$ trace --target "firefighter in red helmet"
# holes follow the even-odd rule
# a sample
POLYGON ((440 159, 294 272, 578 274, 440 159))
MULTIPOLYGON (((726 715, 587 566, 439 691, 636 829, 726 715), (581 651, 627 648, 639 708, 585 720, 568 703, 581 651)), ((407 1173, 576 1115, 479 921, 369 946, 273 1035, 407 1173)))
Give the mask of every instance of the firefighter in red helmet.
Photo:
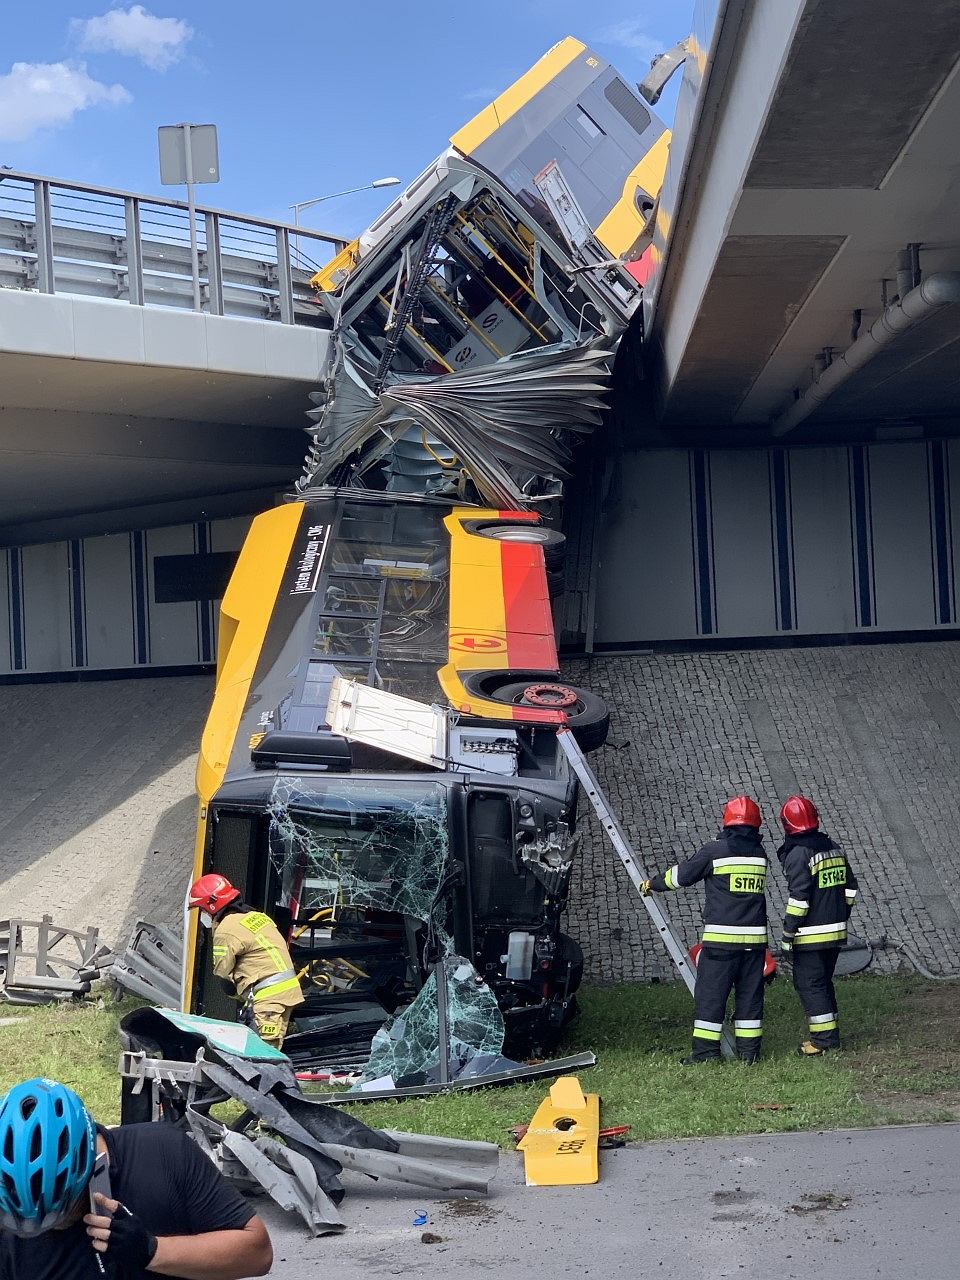
POLYGON ((837 1005, 833 976, 839 953, 847 939, 847 924, 858 890, 858 882, 842 849, 819 828, 820 820, 816 805, 807 797, 796 795, 787 798, 779 814, 786 838, 777 853, 787 880, 789 896, 783 926, 782 951, 792 956, 793 982, 808 1017, 808 1038, 801 1043, 799 1052, 804 1056, 817 1056, 840 1047, 837 1005))
POLYGON ((287 945, 276 926, 264 913, 254 910, 242 902, 240 893, 223 875, 208 872, 191 886, 188 905, 199 910, 202 925, 212 930, 213 973, 234 990, 263 1040, 280 1049, 286 1034, 292 1010, 303 1002, 303 995, 287 945))
POLYGON ((761 815, 757 804, 745 795, 730 799, 723 810, 723 829, 718 838, 702 847, 693 857, 644 882, 643 893, 680 889, 705 881, 704 926, 697 970, 692 1054, 684 1060, 687 1065, 720 1059, 722 1030, 729 993, 735 991, 735 1034, 738 1057, 751 1064, 758 1059, 761 1045, 764 996, 764 970, 767 942, 765 886, 767 859, 760 834, 761 815))

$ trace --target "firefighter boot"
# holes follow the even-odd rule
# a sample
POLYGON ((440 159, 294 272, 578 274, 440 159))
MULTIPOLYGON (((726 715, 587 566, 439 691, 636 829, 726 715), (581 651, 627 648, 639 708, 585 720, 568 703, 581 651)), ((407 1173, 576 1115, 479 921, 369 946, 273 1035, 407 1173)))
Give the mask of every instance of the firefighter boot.
POLYGON ((798 1054, 804 1057, 821 1056, 832 1051, 831 1047, 815 1045, 811 1040, 806 1040, 799 1045, 798 1050, 798 1054))

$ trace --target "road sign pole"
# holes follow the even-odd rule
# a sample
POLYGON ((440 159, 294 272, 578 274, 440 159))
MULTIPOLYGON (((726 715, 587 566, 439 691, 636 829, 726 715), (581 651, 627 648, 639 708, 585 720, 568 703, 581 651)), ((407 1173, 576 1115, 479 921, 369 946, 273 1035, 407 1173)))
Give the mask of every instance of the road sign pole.
POLYGON ((193 309, 197 312, 201 311, 201 302, 198 242, 196 224, 196 213, 194 195, 192 151, 191 146, 191 125, 186 123, 182 126, 184 134, 184 151, 190 237, 193 298, 193 309))

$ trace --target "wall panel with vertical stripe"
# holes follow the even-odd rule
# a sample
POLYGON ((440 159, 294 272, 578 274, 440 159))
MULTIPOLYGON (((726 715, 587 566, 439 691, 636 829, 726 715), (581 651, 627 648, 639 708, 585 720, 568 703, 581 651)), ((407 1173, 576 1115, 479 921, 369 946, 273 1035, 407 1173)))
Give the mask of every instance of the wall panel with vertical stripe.
POLYGON ((174 569, 192 567, 202 581, 204 557, 218 556, 218 568, 241 548, 250 518, 243 517, 0 550, 0 676, 158 667, 189 667, 215 661, 218 600, 208 594, 193 599, 186 574, 181 599, 157 599, 156 562, 175 556, 174 569))
POLYGON ((956 576, 960 558, 960 441, 913 442, 809 448, 652 450, 627 454, 621 459, 620 499, 604 525, 597 582, 597 645, 610 647, 676 640, 848 635, 863 632, 927 631, 958 626, 956 576))

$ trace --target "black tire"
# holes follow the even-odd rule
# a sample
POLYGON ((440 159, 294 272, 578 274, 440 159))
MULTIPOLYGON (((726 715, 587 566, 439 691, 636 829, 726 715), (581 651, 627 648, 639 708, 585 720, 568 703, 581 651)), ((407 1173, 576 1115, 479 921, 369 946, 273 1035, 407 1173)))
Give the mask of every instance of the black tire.
POLYGON ((556 599, 564 593, 565 589, 565 572, 562 566, 559 569, 547 572, 547 580, 549 596, 551 600, 556 599))
MULTIPOLYGON (((605 703, 598 695, 577 686, 566 686, 577 696, 576 706, 565 709, 570 728, 581 750, 587 752, 602 746, 606 740, 609 728, 609 712, 605 703)), ((521 682, 506 683, 491 690, 489 696, 497 701, 517 706, 532 706, 537 705, 524 700, 524 693, 531 685, 547 681, 528 679, 521 682)))
POLYGON ((570 971, 568 990, 569 995, 574 995, 581 985, 584 971, 584 954, 578 941, 565 933, 561 933, 559 939, 562 959, 570 971))
POLYGON ((549 527, 506 524, 490 524, 477 529, 477 535, 499 541, 538 545, 543 549, 545 565, 548 573, 561 570, 564 564, 566 539, 564 534, 549 527))

